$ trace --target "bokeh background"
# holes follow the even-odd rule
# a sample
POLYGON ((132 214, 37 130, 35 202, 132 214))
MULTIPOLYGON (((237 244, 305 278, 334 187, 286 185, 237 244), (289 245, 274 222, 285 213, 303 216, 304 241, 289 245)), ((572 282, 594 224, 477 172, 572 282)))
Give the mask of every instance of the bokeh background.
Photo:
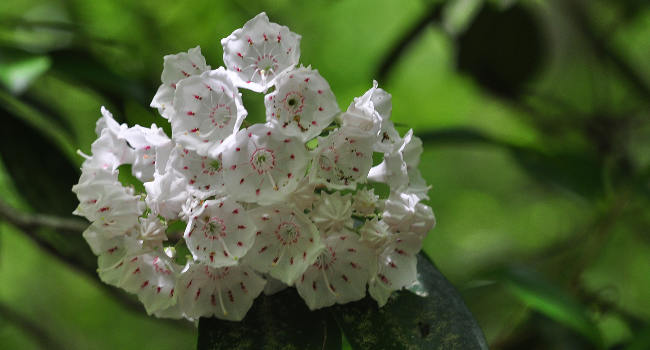
MULTIPOLYGON (((141 307, 118 290, 99 283, 95 273, 96 263, 87 245, 74 230, 48 230, 33 224, 40 213, 70 218, 77 201, 69 189, 77 180, 82 159, 75 150, 89 152, 100 105, 106 105, 119 119, 132 125, 168 124, 148 106, 160 82, 163 55, 177 53, 199 44, 212 68, 222 65, 220 40, 261 11, 302 35, 302 63, 316 67, 329 82, 342 109, 370 87, 373 79, 393 95, 393 119, 404 133, 410 127, 425 141, 421 169, 432 189, 429 196, 439 223, 426 239, 424 249, 461 293, 493 349, 650 349, 650 3, 642 0, 433 1, 421 0, 260 0, 240 1, 21 0, 0 2, 0 286, 0 349, 192 349, 196 343, 196 328, 188 322, 161 321, 147 316, 141 307)), ((261 96, 243 92, 250 119, 263 120, 261 96)))

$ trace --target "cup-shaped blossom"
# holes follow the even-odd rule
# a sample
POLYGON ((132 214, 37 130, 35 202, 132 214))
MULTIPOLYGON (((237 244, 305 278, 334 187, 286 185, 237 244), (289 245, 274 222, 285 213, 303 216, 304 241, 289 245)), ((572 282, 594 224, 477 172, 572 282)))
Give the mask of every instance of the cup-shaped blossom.
POLYGON ((417 254, 420 250, 422 245, 422 239, 412 234, 393 234, 389 235, 387 243, 382 246, 378 252, 376 270, 369 282, 369 293, 377 302, 379 306, 384 306, 393 291, 399 290, 414 283, 417 279, 417 254))
POLYGON ((104 183, 88 183, 75 185, 73 189, 77 194, 80 201, 79 207, 72 213, 83 216, 92 221, 94 226, 101 226, 104 231, 109 235, 120 235, 130 228, 138 224, 138 217, 144 212, 144 207, 139 195, 133 193, 132 189, 123 187, 116 178, 114 182, 104 183))
POLYGON ((383 162, 370 169, 367 179, 388 184, 392 190, 397 190, 417 194, 419 199, 428 199, 427 193, 429 188, 423 178, 418 168, 422 151, 422 142, 418 137, 413 135, 413 131, 411 128, 405 136, 396 143, 391 151, 385 153, 383 162))
POLYGON ((99 168, 112 170, 116 170, 120 165, 133 163, 135 155, 133 148, 129 146, 124 136, 128 128, 126 124, 119 125, 114 119, 112 114, 102 105, 101 110, 102 117, 96 122, 96 132, 99 138, 93 142, 91 146, 92 157, 87 158, 92 160, 92 164, 99 168))
POLYGON ((133 148, 133 155, 132 172, 135 177, 141 181, 146 182, 153 180, 157 163, 163 163, 159 165, 163 167, 168 158, 173 147, 172 141, 164 132, 162 128, 158 128, 154 123, 150 128, 145 128, 137 125, 125 131, 124 136, 129 146, 133 148))
POLYGON ((394 144, 400 140, 399 134, 396 130, 390 118, 389 120, 392 109, 391 95, 384 90, 378 87, 377 81, 373 81, 373 87, 360 97, 355 98, 345 113, 341 115, 342 122, 344 127, 357 129, 360 132, 374 136, 375 140, 373 144, 373 149, 378 152, 389 152, 394 146, 394 144))
POLYGON ((414 233, 423 239, 426 235, 434 226, 436 221, 432 209, 428 206, 419 202, 420 199, 417 194, 404 193, 392 191, 389 197, 385 202, 385 206, 383 214, 383 221, 391 227, 395 232, 404 233, 414 233))
POLYGON ((204 196, 225 194, 224 173, 222 163, 222 157, 220 153, 216 157, 200 156, 195 152, 179 146, 174 150, 170 159, 170 163, 171 167, 178 170, 185 178, 188 186, 195 192, 199 192, 204 196))
POLYGON ((262 273, 266 273, 290 286, 316 258, 323 248, 318 230, 310 220, 304 214, 287 203, 261 207, 251 210, 250 213, 257 228, 255 242, 245 258, 246 263, 262 273))
POLYGON ((299 182, 305 175, 308 163, 308 152, 301 141, 294 137, 287 136, 265 125, 256 124, 248 128, 240 130, 227 146, 222 153, 224 171, 224 178, 227 191, 237 200, 262 204, 268 204, 282 200, 297 187, 299 182))
POLYGON ((291 69, 298 63, 300 54, 300 42, 301 36, 290 31, 288 27, 269 22, 267 14, 263 12, 245 23, 244 27, 234 31, 230 36, 221 40, 224 52, 223 59, 228 70, 232 72, 237 85, 257 92, 266 91, 275 81, 278 76, 291 69))
POLYGON ((341 304, 362 299, 366 293, 366 286, 375 266, 373 252, 367 247, 360 243, 356 233, 343 231, 343 232, 330 235, 323 239, 326 248, 319 254, 315 262, 307 268, 295 284, 298 292, 311 310, 333 305, 337 303, 341 304))
POLYGON ((187 180, 180 172, 170 166, 164 173, 155 172, 153 181, 144 183, 147 194, 145 201, 147 205, 155 215, 159 215, 167 219, 176 219, 181 212, 183 204, 185 203, 189 194, 187 180))
POLYGON ((177 84, 174 100, 174 113, 170 120, 172 127, 172 136, 176 142, 196 152, 200 155, 205 156, 217 151, 224 140, 238 130, 247 113, 243 106, 241 98, 238 91, 223 68, 222 68, 184 79, 177 84))
POLYGON ((353 223, 352 216, 352 209, 351 194, 341 195, 340 191, 330 194, 325 191, 321 191, 320 199, 314 203, 314 209, 309 215, 312 221, 314 222, 321 232, 331 232, 329 231, 341 232, 344 227, 351 227, 353 223))
POLYGON ((148 314, 163 310, 171 306, 176 303, 175 288, 177 279, 177 275, 180 269, 169 257, 159 250, 142 253, 134 256, 127 256, 123 259, 122 272, 122 277, 119 282, 119 286, 131 293, 137 294, 139 299, 143 304, 148 314))
POLYGON ((305 142, 319 135, 321 131, 331 123, 336 114, 340 111, 334 95, 328 83, 317 71, 310 68, 301 67, 277 78, 275 91, 265 96, 266 120, 277 129, 287 135, 296 136, 305 142))
POLYGON ((187 270, 183 272, 177 282, 178 302, 185 313, 189 318, 209 317, 214 316, 221 319, 236 321, 243 319, 256 297, 263 291, 266 281, 250 268, 243 265, 215 268, 202 264, 191 263, 187 270))
POLYGON ((187 51, 172 55, 166 55, 164 58, 163 71, 161 76, 162 84, 159 88, 152 101, 150 106, 158 109, 161 116, 167 119, 173 114, 173 101, 178 82, 181 80, 194 75, 199 75, 205 71, 209 71, 211 67, 206 64, 206 60, 201 53, 201 48, 198 46, 187 51))
POLYGON ((315 183, 323 184, 330 188, 337 189, 355 188, 357 183, 362 183, 366 181, 366 177, 372 165, 372 152, 373 138, 359 134, 349 129, 340 128, 330 133, 327 137, 322 137, 318 139, 319 145, 315 152, 314 160, 310 172, 310 180, 315 183))
POLYGON ((184 234, 187 245, 195 260, 214 267, 237 265, 239 259, 244 256, 253 243, 256 230, 247 212, 236 202, 228 197, 216 200, 208 200, 202 203, 203 210, 197 215, 191 218, 184 234))

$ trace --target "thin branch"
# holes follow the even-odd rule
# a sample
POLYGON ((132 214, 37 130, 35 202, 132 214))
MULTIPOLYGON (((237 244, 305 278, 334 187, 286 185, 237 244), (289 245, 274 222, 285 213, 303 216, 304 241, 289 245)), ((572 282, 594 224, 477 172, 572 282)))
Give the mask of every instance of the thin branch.
POLYGON ((77 233, 81 233, 88 227, 88 223, 78 219, 65 218, 42 214, 32 214, 19 211, 13 208, 0 199, 0 220, 3 220, 22 230, 33 230, 43 228, 47 228, 55 230, 59 230, 77 233))
POLYGON ((42 349, 62 350, 66 348, 50 335, 47 330, 43 329, 41 326, 10 308, 0 301, 0 314, 2 318, 12 323, 29 335, 29 338, 34 340, 42 349))
POLYGON ((439 4, 433 4, 429 10, 425 12, 423 17, 410 28, 394 45, 382 61, 376 74, 378 80, 384 82, 394 66, 399 60, 400 56, 402 56, 410 45, 415 41, 431 22, 438 20, 441 16, 442 10, 442 6, 439 4))
MULTIPOLYGON (((64 254, 59 250, 50 242, 44 239, 36 231, 40 229, 65 230, 81 234, 88 225, 81 220, 64 218, 40 214, 30 214, 19 211, 11 207, 0 199, 0 221, 5 221, 13 226, 22 232, 35 242, 39 247, 74 270, 78 271, 87 276, 94 281, 115 300, 131 311, 141 314, 145 311, 144 306, 131 295, 121 290, 106 284, 100 281, 95 267, 86 265, 77 257, 64 254)), ((172 324, 176 327, 180 326, 184 328, 189 328, 193 326, 190 323, 182 320, 160 319, 161 322, 165 322, 172 324)))

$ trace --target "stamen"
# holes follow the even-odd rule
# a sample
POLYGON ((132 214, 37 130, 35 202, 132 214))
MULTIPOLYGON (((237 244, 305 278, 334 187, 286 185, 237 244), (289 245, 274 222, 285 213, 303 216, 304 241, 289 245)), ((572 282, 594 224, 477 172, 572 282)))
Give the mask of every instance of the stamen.
POLYGON ((221 293, 221 289, 219 284, 218 289, 218 296, 220 304, 221 307, 223 312, 224 316, 228 314, 228 313, 224 305, 221 293))

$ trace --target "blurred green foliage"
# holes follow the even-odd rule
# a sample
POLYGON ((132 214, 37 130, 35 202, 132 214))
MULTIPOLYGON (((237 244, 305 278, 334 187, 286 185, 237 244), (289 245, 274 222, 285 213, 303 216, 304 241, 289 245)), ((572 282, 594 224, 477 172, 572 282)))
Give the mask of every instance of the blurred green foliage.
MULTIPOLYGON (((69 187, 76 182, 81 158, 75 151, 89 152, 101 104, 129 124, 167 123, 147 106, 159 83, 163 56, 200 45, 210 65, 217 67, 222 61, 219 40, 261 11, 302 35, 302 63, 315 67, 329 81, 342 109, 371 86, 372 78, 393 95, 393 120, 405 129, 411 127, 426 142, 420 170, 432 187, 430 203, 440 221, 425 241, 425 250, 451 282, 458 287, 494 349, 650 349, 650 64, 650 4, 639 0, 484 0, 425 1, 349 0, 214 2, 142 1, 25 0, 0 2, 0 199, 24 211, 70 216, 75 204, 69 187)), ((196 329, 190 324, 159 321, 123 302, 124 295, 97 282, 93 257, 81 238, 65 232, 37 231, 28 235, 0 221, 0 347, 4 349, 182 349, 196 347, 196 329)), ((250 118, 258 122, 265 116, 259 96, 243 92, 250 118)))

